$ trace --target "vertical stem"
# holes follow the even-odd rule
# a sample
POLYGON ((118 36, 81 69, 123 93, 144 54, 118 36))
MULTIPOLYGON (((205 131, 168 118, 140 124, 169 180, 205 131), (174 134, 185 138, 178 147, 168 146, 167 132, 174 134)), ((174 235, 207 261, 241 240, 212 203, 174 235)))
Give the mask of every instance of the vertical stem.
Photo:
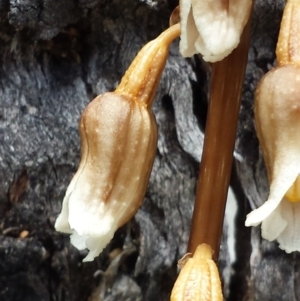
POLYGON ((188 250, 193 253, 199 244, 204 243, 209 244, 214 251, 214 259, 218 258, 220 244, 222 233, 224 214, 228 189, 231 173, 235 140, 242 90, 247 62, 250 40, 251 24, 250 19, 244 29, 239 46, 227 57, 221 61, 214 64, 212 68, 212 74, 210 92, 208 113, 200 172, 197 189, 188 250))

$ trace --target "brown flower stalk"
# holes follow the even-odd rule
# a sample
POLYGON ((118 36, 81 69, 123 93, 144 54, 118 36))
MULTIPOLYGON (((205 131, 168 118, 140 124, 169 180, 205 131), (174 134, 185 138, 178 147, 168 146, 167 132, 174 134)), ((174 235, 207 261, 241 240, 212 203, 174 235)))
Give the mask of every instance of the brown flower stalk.
POLYGON ((234 145, 235 141, 240 102, 246 67, 250 38, 250 23, 249 21, 243 32, 239 46, 227 57, 223 60, 214 64, 212 68, 212 73, 208 115, 204 142, 204 146, 198 183, 193 217, 189 243, 189 252, 194 252, 199 244, 206 243, 211 246, 214 252, 214 259, 218 258, 223 223, 224 213, 232 165, 234 145))

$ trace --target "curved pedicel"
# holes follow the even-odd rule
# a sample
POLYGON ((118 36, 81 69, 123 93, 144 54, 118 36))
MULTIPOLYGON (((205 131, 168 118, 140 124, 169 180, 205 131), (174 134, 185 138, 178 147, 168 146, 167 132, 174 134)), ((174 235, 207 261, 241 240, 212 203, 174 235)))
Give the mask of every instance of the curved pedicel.
POLYGON ((81 159, 79 167, 68 188, 63 202, 62 211, 57 220, 55 226, 56 230, 67 233, 71 233, 71 243, 80 250, 88 247, 90 251, 84 261, 91 261, 99 254, 112 238, 116 230, 127 222, 137 211, 145 195, 156 151, 157 141, 157 126, 151 109, 161 74, 165 65, 168 54, 168 48, 173 39, 179 36, 180 32, 179 25, 175 25, 163 33, 156 39, 148 43, 140 52, 132 63, 115 92, 106 93, 97 97, 87 106, 82 115, 80 123, 81 151, 81 159))

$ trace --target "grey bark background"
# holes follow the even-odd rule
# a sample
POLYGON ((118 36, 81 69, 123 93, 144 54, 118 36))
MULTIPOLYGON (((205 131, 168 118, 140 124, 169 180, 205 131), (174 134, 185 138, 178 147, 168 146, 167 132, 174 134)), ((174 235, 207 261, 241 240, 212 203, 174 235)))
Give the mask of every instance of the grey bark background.
MULTIPOLYGON (((86 251, 78 251, 69 244, 69 237, 55 232, 54 225, 67 186, 79 163, 78 119, 85 106, 98 94, 114 90, 129 64, 141 47, 167 27, 170 13, 177 4, 175 0, 126 0, 0 0, 0 237, 0 301, 64 301, 168 300, 177 272, 176 262, 186 251, 192 212, 196 181, 201 153, 207 105, 208 77, 207 70, 199 58, 183 59, 178 52, 178 43, 173 43, 153 109, 159 126, 159 139, 156 158, 147 193, 142 206, 134 218, 117 232, 112 242, 93 263, 81 263, 86 251)), ((261 76, 275 64, 275 49, 284 0, 257 0, 253 17, 252 40, 245 83, 237 139, 232 180, 232 187, 237 199, 237 214, 233 224, 233 235, 228 233, 230 219, 225 220, 220 260, 219 264, 222 274, 226 300, 287 301, 300 300, 299 253, 287 254, 277 248, 277 244, 261 240, 259 227, 251 229, 244 227, 245 216, 249 210, 262 204, 268 194, 268 184, 263 160, 260 154, 253 121, 253 92, 261 76), (228 243, 234 239, 234 260, 228 243)))

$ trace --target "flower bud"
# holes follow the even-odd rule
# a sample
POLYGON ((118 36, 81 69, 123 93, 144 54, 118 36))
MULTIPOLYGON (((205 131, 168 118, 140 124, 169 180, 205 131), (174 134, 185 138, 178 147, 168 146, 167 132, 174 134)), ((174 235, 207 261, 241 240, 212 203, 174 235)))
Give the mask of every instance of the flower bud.
POLYGON ((210 246, 206 244, 200 244, 197 248, 193 257, 188 259, 184 258, 185 263, 176 281, 171 294, 171 301, 222 301, 223 299, 220 279, 217 267, 215 263, 212 259, 213 252, 210 246))
POLYGON ((147 44, 137 56, 129 68, 115 92, 106 93, 95 98, 83 112, 80 123, 81 151, 81 159, 79 167, 68 188, 63 202, 62 211, 57 220, 55 226, 56 230, 67 233, 71 233, 71 243, 80 250, 88 247, 90 251, 84 261, 91 261, 99 254, 112 238, 116 230, 127 222, 137 211, 143 199, 146 190, 156 151, 157 141, 157 127, 151 108, 161 74, 167 58, 169 43, 181 33, 178 24, 163 33, 155 40, 147 44))

